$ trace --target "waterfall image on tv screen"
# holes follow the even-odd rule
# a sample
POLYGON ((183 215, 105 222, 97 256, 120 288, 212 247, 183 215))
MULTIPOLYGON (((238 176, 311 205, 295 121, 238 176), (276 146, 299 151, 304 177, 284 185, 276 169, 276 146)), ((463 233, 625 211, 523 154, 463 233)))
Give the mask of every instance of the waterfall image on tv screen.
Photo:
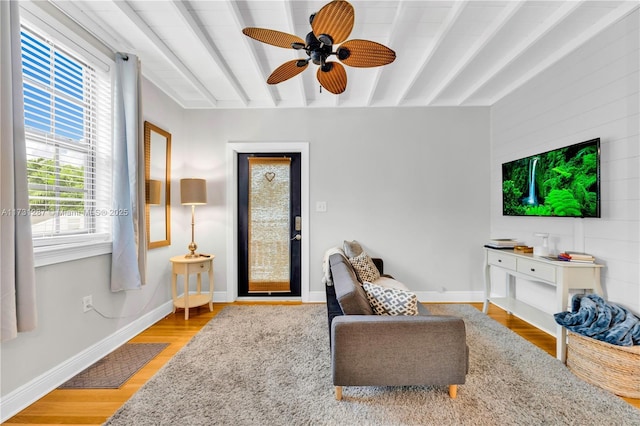
POLYGON ((600 217, 600 138, 557 149, 506 163, 502 167, 503 215, 518 216, 600 217))

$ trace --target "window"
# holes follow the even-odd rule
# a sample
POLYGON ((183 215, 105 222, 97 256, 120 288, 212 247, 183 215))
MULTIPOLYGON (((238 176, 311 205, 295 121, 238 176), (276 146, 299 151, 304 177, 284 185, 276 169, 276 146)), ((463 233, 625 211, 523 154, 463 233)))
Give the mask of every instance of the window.
POLYGON ((107 215, 110 205, 111 183, 111 96, 110 79, 107 73, 93 67, 78 56, 40 34, 23 26, 21 37, 22 42, 23 81, 28 184, 34 246, 102 240, 110 238, 111 218, 107 215))

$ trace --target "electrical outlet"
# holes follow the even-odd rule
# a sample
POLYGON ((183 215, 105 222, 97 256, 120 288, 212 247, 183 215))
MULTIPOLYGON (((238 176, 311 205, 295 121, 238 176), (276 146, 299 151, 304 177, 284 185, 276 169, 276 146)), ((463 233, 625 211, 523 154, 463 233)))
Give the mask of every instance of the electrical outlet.
POLYGON ((317 201, 316 204, 316 212, 326 212, 327 210, 327 205, 326 201, 317 201))
POLYGON ((93 295, 91 295, 83 297, 82 301, 83 303, 83 312, 87 312, 93 309, 92 296, 93 295))

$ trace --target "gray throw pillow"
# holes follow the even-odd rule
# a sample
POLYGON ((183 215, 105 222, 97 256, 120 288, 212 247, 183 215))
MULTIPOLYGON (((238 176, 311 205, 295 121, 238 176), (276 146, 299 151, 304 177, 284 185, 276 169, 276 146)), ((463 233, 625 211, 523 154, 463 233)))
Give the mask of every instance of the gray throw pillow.
POLYGON ((351 241, 347 241, 345 240, 343 244, 343 251, 344 251, 347 258, 353 258, 358 256, 362 254, 363 253, 363 249, 359 243, 355 240, 351 241))

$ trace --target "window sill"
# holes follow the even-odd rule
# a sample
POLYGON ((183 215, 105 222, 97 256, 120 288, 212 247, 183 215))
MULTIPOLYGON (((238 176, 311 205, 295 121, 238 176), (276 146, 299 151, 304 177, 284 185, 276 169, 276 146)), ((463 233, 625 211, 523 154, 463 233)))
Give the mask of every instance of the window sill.
POLYGON ((112 251, 112 245, 111 241, 102 241, 100 242, 94 242, 37 247, 34 250, 34 266, 38 267, 60 263, 111 253, 112 251))

